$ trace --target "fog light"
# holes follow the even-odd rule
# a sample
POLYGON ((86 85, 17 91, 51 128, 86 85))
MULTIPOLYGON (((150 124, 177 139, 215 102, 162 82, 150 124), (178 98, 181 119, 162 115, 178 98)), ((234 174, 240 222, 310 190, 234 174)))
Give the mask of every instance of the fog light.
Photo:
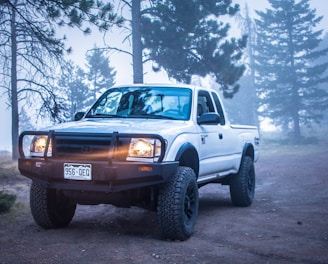
POLYGON ((148 172, 152 171, 152 167, 150 166, 142 166, 138 167, 138 169, 139 171, 148 172))

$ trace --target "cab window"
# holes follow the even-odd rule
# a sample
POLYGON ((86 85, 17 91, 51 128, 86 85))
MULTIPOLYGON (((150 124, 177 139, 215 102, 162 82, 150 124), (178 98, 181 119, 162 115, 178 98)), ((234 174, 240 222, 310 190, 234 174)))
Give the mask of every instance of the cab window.
POLYGON ((221 125, 225 125, 225 118, 221 103, 220 102, 220 101, 216 93, 212 92, 212 96, 213 96, 216 107, 218 112, 220 116, 221 125))
POLYGON ((209 93, 205 91, 199 91, 198 95, 197 108, 197 115, 198 117, 202 115, 204 113, 215 112, 215 110, 209 93))

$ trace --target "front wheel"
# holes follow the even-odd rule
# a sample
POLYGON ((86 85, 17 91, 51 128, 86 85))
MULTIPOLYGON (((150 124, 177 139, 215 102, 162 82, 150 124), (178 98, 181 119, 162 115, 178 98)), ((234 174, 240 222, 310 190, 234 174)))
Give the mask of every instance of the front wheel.
POLYGON ((30 202, 31 212, 34 219, 37 224, 44 228, 58 228, 67 226, 71 221, 75 213, 76 207, 76 203, 73 203, 59 191, 53 189, 49 189, 38 183, 32 182, 30 193, 30 202))
POLYGON ((241 206, 245 207, 251 205, 254 197, 255 189, 255 173, 254 164, 252 158, 248 156, 244 156, 241 161, 241 162, 238 174, 232 175, 230 182, 230 194, 232 202, 235 206, 241 206))
POLYGON ((193 169, 186 167, 178 167, 176 172, 160 191, 158 198, 158 206, 157 210, 159 223, 163 236, 168 239, 184 241, 190 237, 194 231, 194 226, 195 226, 198 214, 198 187, 196 177, 193 169))

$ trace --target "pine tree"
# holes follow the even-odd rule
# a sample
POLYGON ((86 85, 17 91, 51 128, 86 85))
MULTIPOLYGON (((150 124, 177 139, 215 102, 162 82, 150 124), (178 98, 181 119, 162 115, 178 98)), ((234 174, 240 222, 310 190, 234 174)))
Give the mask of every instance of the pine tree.
MULTIPOLYGON (((326 48, 324 47, 328 47, 328 33, 326 33, 322 41, 317 49, 320 50, 326 48)), ((314 64, 323 64, 328 62, 328 54, 325 54, 327 55, 321 57, 317 60, 312 63, 314 64)), ((328 112, 326 111, 322 114, 324 115, 322 124, 323 123, 327 125, 328 123, 328 112)), ((328 87, 326 83, 322 83, 319 87, 324 90, 328 93, 328 87)), ((324 74, 327 76, 328 76, 328 68, 327 68, 324 74)))
POLYGON ((292 128, 295 142, 301 142, 301 125, 313 122, 320 122, 323 112, 328 106, 328 96, 327 92, 319 87, 319 85, 328 81, 328 77, 324 73, 328 66, 328 63, 313 64, 317 59, 327 54, 328 48, 317 50, 321 40, 322 30, 314 30, 323 17, 316 17, 315 10, 310 8, 309 4, 309 0, 302 0, 298 1, 292 0, 287 1, 283 0, 269 0, 271 7, 265 11, 256 11, 259 17, 256 21, 257 29, 257 38, 255 62, 256 66, 256 80, 258 95, 260 99, 259 111, 262 116, 271 118, 276 124, 286 128, 292 128))
POLYGON ((122 52, 131 55, 133 59, 133 77, 134 83, 143 83, 143 63, 151 61, 155 72, 164 69, 169 77, 181 82, 190 83, 193 75, 204 77, 209 75, 219 83, 226 97, 232 97, 239 89, 237 82, 242 75, 245 69, 241 59, 246 43, 246 35, 239 39, 234 38, 228 39, 230 24, 222 22, 229 16, 234 16, 239 9, 239 5, 232 5, 232 0, 163 0, 121 0, 122 8, 129 7, 132 17, 129 34, 125 40, 132 36, 132 52, 112 47, 107 47, 108 49, 122 52))
POLYGON ((209 75, 214 76, 217 83, 222 86, 225 96, 231 96, 237 91, 239 87, 236 83, 243 73, 245 69, 240 60, 242 56, 242 50, 246 45, 246 36, 239 39, 232 38, 227 40, 230 25, 220 22, 220 18, 226 16, 234 16, 239 9, 239 5, 232 6, 231 1, 201 0, 194 1, 186 0, 183 1, 179 0, 152 0, 149 8, 142 10, 142 15, 141 19, 142 23, 141 29, 143 46, 148 58, 156 64, 154 71, 164 67, 169 76, 181 82, 190 83, 192 75, 204 76, 209 75))
POLYGON ((233 98, 229 98, 223 101, 231 122, 237 123, 248 124, 259 126, 259 122, 256 107, 256 90, 255 85, 254 58, 253 53, 254 47, 254 43, 256 43, 256 34, 255 23, 253 19, 251 18, 248 6, 249 5, 245 4, 244 8, 237 14, 235 18, 238 23, 242 33, 243 34, 247 35, 247 47, 244 53, 243 58, 247 67, 243 75, 239 80, 240 88, 239 92, 234 95, 233 98))
POLYGON ((92 88, 94 100, 95 101, 98 95, 115 84, 115 78, 116 72, 113 67, 110 66, 109 58, 104 55, 104 50, 100 49, 95 46, 86 56, 88 71, 88 79, 92 88))
POLYGON ((74 65, 72 61, 70 61, 67 66, 67 69, 58 81, 58 89, 61 93, 65 95, 65 101, 67 105, 66 110, 67 108, 67 116, 69 120, 73 120, 75 114, 80 111, 85 111, 87 107, 91 106, 92 95, 90 90, 87 84, 87 75, 82 68, 74 65))

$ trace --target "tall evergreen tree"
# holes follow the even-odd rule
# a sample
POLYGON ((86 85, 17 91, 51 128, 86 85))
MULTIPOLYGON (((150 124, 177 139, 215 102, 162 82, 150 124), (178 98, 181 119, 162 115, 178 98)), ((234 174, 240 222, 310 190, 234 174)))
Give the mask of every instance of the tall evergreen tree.
MULTIPOLYGON (((220 84, 225 96, 230 97, 240 88, 237 82, 244 72, 245 68, 241 61, 242 50, 246 45, 246 35, 239 39, 233 38, 227 38, 230 27, 228 23, 221 22, 228 16, 234 16, 239 9, 239 5, 232 5, 232 0, 163 0, 121 0, 123 7, 127 7, 131 10, 132 52, 112 47, 107 48, 132 55, 133 61, 133 79, 135 83, 143 83, 143 64, 152 60, 154 72, 164 69, 170 77, 180 82, 190 83, 193 75, 202 76, 210 75, 220 84)), ((130 38, 129 34, 126 39, 130 38)))
POLYGON ((88 79, 90 82, 90 86, 92 87, 93 95, 94 100, 96 100, 97 96, 101 93, 106 89, 107 89, 115 84, 115 78, 116 72, 113 67, 110 66, 109 58, 104 55, 104 50, 100 49, 95 46, 86 56, 88 71, 88 79))
POLYGON ((238 23, 242 33, 243 34, 247 35, 247 47, 244 52, 243 59, 245 61, 246 69, 242 77, 240 78, 239 82, 241 89, 233 98, 223 101, 229 114, 229 118, 235 120, 236 123, 250 124, 254 125, 259 126, 259 122, 257 113, 256 100, 255 75, 254 66, 254 58, 253 53, 254 49, 254 45, 256 42, 256 34, 255 23, 253 19, 251 18, 248 6, 249 5, 245 4, 244 8, 237 14, 235 18, 238 23))
MULTIPOLYGON (((320 50, 326 48, 324 47, 328 47, 328 33, 326 33, 322 41, 317 49, 320 50)), ((312 63, 314 64, 320 64, 327 63, 328 61, 328 54, 325 54, 327 55, 321 57, 317 60, 312 63)), ((319 87, 324 90, 328 93, 328 85, 325 83, 324 83, 319 86, 319 87)), ((326 124, 328 124, 328 113, 326 110, 324 113, 324 118, 323 122, 326 124)), ((324 74, 328 76, 328 68, 327 68, 324 74)))
POLYGON ((83 111, 90 106, 92 98, 92 94, 87 84, 87 75, 81 67, 75 66, 71 60, 68 64, 66 69, 58 81, 58 88, 60 92, 65 95, 65 99, 67 106, 66 108, 68 112, 67 116, 69 120, 73 120, 75 114, 79 111, 83 111))
POLYGON ((273 119, 276 124, 287 128, 291 127, 293 131, 293 135, 296 142, 300 142, 301 138, 301 125, 313 122, 320 122, 323 112, 328 106, 328 96, 327 92, 319 87, 319 85, 328 81, 328 77, 324 73, 328 66, 327 62, 319 64, 312 64, 319 58, 327 54, 328 48, 316 50, 321 41, 322 30, 315 29, 323 17, 316 17, 315 9, 311 9, 309 5, 309 0, 291 0, 287 1, 283 0, 269 0, 271 7, 265 11, 256 11, 259 17, 256 21, 257 27, 257 38, 255 62, 256 64, 256 77, 258 93, 260 100, 259 110, 261 115, 273 119))
POLYGON ((190 83, 192 75, 204 76, 209 75, 214 76, 217 82, 222 86, 225 96, 231 96, 237 91, 239 87, 236 83, 243 73, 245 68, 240 61, 242 56, 242 50, 246 45, 246 38, 245 36, 240 39, 232 38, 227 40, 230 25, 220 22, 221 18, 227 15, 234 16, 239 9, 239 5, 232 6, 232 1, 202 0, 196 0, 192 1, 188 0, 152 0, 150 7, 142 10, 141 25, 143 47, 147 55, 147 59, 154 61, 156 64, 155 70, 163 67, 171 78, 172 77, 181 82, 190 83))

